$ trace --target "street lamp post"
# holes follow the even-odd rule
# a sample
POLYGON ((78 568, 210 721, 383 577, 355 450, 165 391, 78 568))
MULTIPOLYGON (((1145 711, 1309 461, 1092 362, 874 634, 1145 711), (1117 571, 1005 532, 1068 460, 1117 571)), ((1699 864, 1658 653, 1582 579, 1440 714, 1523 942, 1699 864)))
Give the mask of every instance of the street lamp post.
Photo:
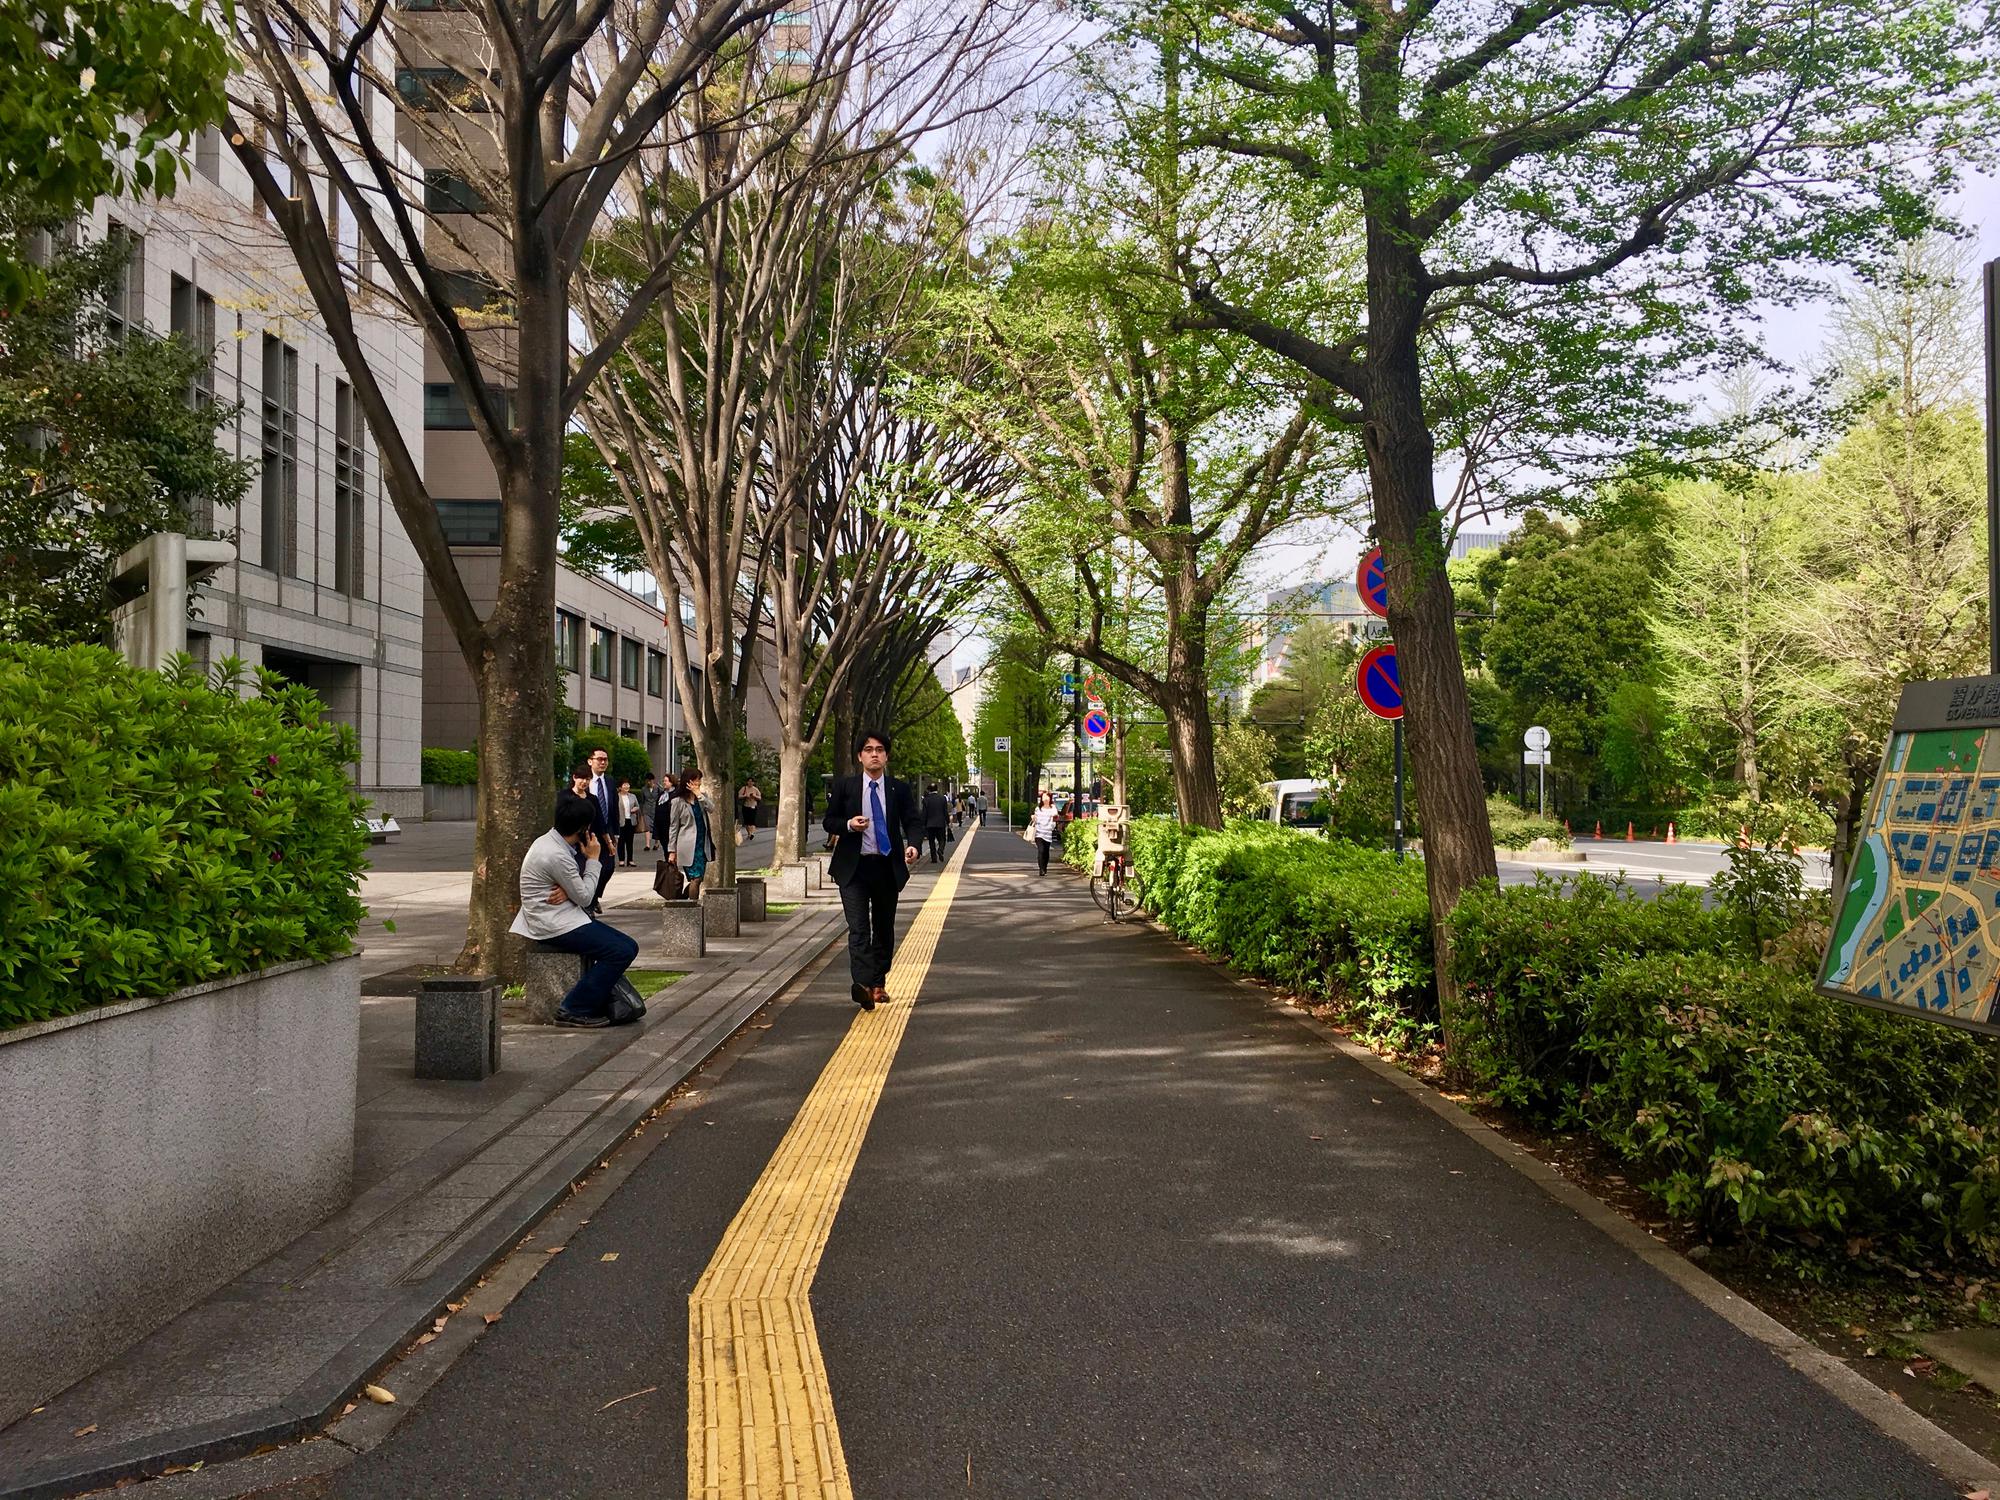
POLYGON ((1983 269, 1985 323, 1984 332, 1986 364, 1986 426, 1989 611, 1989 671, 2000 676, 2000 257, 1986 263, 1983 269))

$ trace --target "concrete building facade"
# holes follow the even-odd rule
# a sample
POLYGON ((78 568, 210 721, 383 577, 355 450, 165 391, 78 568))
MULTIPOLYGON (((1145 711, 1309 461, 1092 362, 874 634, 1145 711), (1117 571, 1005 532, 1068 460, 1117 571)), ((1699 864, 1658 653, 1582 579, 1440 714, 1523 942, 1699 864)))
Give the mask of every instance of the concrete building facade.
MULTIPOLYGON (((237 556, 201 586, 189 628, 189 652, 206 667, 232 656, 315 689, 333 718, 354 725, 360 742, 355 781, 378 813, 420 817, 419 759, 422 686, 423 589, 419 565, 384 489, 377 453, 339 359, 281 236, 257 206, 247 175, 214 130, 196 143, 195 170, 171 200, 102 200, 77 226, 83 236, 122 238, 133 250, 113 315, 137 329, 177 334, 211 354, 202 385, 220 401, 241 404, 236 422, 219 435, 225 449, 260 466, 235 511, 196 520, 235 537, 237 556)), ((360 333, 405 436, 414 444, 422 433, 423 340, 413 325, 364 298, 360 333)), ((372 274, 356 244, 349 267, 364 284, 372 274)))

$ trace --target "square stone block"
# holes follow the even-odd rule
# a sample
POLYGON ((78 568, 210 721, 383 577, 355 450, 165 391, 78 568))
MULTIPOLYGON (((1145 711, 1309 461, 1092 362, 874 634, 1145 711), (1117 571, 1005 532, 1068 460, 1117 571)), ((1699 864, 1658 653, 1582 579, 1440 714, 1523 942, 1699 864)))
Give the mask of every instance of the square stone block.
POLYGON ((778 868, 773 874, 764 877, 766 901, 797 903, 806 899, 808 875, 806 866, 802 864, 790 864, 778 868))
POLYGON ((738 875, 737 880, 739 923, 761 923, 767 920, 767 894, 766 879, 758 876, 738 875))
POLYGON ((702 903, 690 900, 664 902, 662 919, 660 952, 665 956, 679 958, 699 958, 705 955, 705 916, 702 903))
POLYGON ((523 964, 524 1004, 527 1020, 540 1024, 553 1024, 556 1011, 568 993, 580 980, 583 969, 583 958, 533 942, 524 948, 523 964))
POLYGON ((704 915, 704 930, 707 937, 730 938, 739 935, 740 927, 738 893, 735 888, 725 889, 704 889, 701 899, 704 915))
POLYGON ((500 985, 491 974, 426 979, 415 1003, 415 1073, 418 1078, 479 1081, 498 1071, 500 1065, 501 1023, 500 985))

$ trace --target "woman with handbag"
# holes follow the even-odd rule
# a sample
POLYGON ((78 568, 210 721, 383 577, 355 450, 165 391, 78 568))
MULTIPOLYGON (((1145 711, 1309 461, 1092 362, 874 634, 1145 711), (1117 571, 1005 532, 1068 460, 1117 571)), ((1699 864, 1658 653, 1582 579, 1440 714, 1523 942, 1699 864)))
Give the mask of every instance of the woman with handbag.
POLYGON ((701 882, 708 861, 715 849, 711 822, 706 804, 700 796, 702 776, 698 767, 678 774, 670 797, 663 841, 667 860, 678 867, 687 880, 685 899, 699 899, 701 882))
POLYGON ((1040 794, 1031 818, 1029 830, 1036 848, 1039 874, 1046 875, 1052 846, 1056 838, 1057 814, 1051 792, 1044 790, 1040 794))

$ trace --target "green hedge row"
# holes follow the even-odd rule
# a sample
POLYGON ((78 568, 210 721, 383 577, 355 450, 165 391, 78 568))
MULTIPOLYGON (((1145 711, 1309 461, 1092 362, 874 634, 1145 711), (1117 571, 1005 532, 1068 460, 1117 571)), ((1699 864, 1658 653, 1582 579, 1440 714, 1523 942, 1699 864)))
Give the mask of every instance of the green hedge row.
POLYGON ((351 728, 325 721, 312 693, 262 673, 260 694, 244 698, 242 664, 227 662, 211 684, 185 659, 162 673, 134 670, 108 649, 0 645, 0 867, 8 871, 10 897, 0 904, 0 1026, 33 1022, 119 999, 165 994, 195 983, 300 959, 326 959, 346 951, 364 913, 357 893, 367 842, 346 768, 358 755, 351 728))
MULTIPOLYGON (((1192 829, 1162 818, 1136 820, 1128 840, 1145 907, 1175 934, 1243 971, 1297 992, 1350 1005, 1367 1031, 1404 1046, 1431 1027, 1435 1014, 1434 980, 1423 866, 1414 861, 1399 865, 1387 853, 1250 821, 1234 822, 1223 832, 1192 829)), ((1073 865, 1087 869, 1095 847, 1095 821, 1081 819, 1068 830, 1064 855, 1073 865)))
POLYGON ((478 779, 477 752, 427 748, 421 751, 421 781, 425 784, 443 786, 476 786, 478 779))
MULTIPOLYGON (((1783 958, 1812 948, 1779 940, 1754 950, 1759 925, 1728 904, 1761 887, 1738 870, 1713 908, 1695 891, 1671 888, 1652 900, 1590 876, 1502 889, 1488 882, 1465 895, 1451 918, 1454 1059, 1480 1091, 1543 1126, 1590 1131, 1673 1216, 1722 1237, 1783 1228, 1805 1245, 1864 1241, 1898 1254, 1962 1254, 2000 1262, 2000 1107, 1994 1043, 1936 1023, 1823 998, 1783 958)), ((1366 1032, 1402 1045, 1427 1033, 1436 1014, 1428 910, 1421 864, 1248 822, 1217 833, 1146 818, 1134 823, 1129 842, 1146 907, 1175 934, 1257 977, 1346 1004, 1366 1032)), ((1095 824, 1070 829, 1065 857, 1085 869, 1094 850, 1095 824)))
POLYGON ((1496 848, 1525 849, 1537 839, 1547 839, 1554 847, 1567 849, 1571 846, 1571 836, 1558 819, 1541 817, 1523 810, 1508 799, 1494 797, 1488 799, 1489 820, 1496 848))

